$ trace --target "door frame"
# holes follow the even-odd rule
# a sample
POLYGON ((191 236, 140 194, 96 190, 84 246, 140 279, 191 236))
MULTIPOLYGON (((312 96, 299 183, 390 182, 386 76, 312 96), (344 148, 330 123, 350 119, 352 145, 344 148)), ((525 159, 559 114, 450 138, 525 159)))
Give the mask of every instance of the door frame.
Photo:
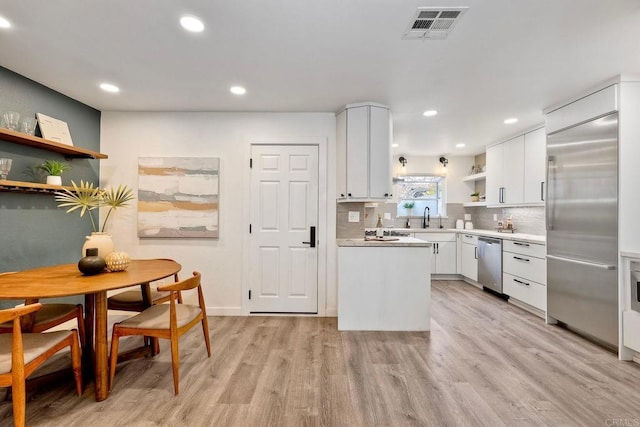
MULTIPOLYGON (((242 277, 241 314, 247 316, 251 315, 248 294, 250 287, 250 277, 249 273, 250 265, 250 237, 249 232, 251 197, 251 180, 249 164, 251 156, 251 145, 305 145, 318 147, 318 225, 317 236, 318 244, 317 249, 318 259, 317 314, 282 314, 289 316, 326 317, 328 240, 327 190, 328 170, 327 156, 328 146, 328 137, 284 137, 278 138, 248 137, 244 145, 244 160, 245 170, 243 182, 243 196, 242 216, 243 220, 242 243, 242 277)), ((267 315, 263 313, 255 315, 267 315)), ((267 314, 273 316, 278 314, 267 314)))

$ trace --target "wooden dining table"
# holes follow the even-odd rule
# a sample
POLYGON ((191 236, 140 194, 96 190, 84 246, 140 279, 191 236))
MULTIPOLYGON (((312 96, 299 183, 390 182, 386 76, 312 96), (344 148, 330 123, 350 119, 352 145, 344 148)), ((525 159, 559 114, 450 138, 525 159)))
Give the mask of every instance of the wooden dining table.
MULTIPOLYGON (((146 303, 150 305, 150 282, 166 278, 178 273, 181 269, 181 265, 173 260, 161 259, 149 259, 145 260, 132 260, 126 271, 114 272, 106 272, 91 276, 85 276, 77 269, 77 264, 68 264, 43 267, 0 275, 0 299, 24 299, 27 304, 37 302, 41 298, 64 297, 78 295, 85 295, 85 313, 86 347, 84 351, 84 361, 93 362, 93 367, 95 382, 95 401, 102 401, 109 396, 107 317, 107 291, 139 285, 142 289, 143 297, 146 303)), ((29 330, 29 318, 23 325, 23 329, 29 330)))

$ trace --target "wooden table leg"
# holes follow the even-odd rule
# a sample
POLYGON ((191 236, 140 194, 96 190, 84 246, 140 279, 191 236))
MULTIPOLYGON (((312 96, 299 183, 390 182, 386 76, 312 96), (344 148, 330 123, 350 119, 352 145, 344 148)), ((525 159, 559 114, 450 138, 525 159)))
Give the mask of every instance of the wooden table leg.
POLYGON ((85 324, 85 346, 83 349, 83 369, 84 373, 83 378, 87 381, 94 376, 95 368, 94 345, 94 334, 95 326, 94 328, 95 314, 95 299, 94 294, 85 294, 85 316, 84 320, 85 324))
POLYGON ((107 398, 109 394, 108 357, 107 334, 107 296, 106 291, 95 293, 95 401, 101 401, 107 398))

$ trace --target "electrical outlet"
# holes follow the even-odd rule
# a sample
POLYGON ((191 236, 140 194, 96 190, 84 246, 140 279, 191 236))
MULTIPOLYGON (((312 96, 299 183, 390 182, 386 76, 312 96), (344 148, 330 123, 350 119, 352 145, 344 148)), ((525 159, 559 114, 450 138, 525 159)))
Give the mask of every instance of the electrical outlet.
POLYGON ((470 221, 471 219, 471 214, 464 214, 464 220, 466 221, 470 221))
POLYGON ((498 217, 497 219, 497 214, 493 214, 493 221, 497 221, 498 217))
POLYGON ((391 214, 389 212, 385 212, 383 215, 383 219, 388 220, 392 219, 391 218, 391 214))
POLYGON ((349 211, 348 216, 348 222, 356 222, 356 223, 360 221, 360 215, 359 211, 349 211))

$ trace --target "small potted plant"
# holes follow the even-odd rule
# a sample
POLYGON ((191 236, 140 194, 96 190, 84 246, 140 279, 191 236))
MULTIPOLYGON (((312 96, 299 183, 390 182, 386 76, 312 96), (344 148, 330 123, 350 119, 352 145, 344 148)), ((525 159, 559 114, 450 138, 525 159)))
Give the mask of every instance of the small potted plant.
POLYGON ((407 216, 410 216, 410 214, 414 206, 414 202, 405 202, 403 206, 406 210, 407 216))
POLYGON ((479 202, 479 193, 477 192, 475 192, 470 195, 471 197, 471 201, 474 202, 479 202))
POLYGON ((61 186, 62 182, 61 175, 72 167, 66 163, 53 160, 48 160, 36 167, 47 175, 46 179, 46 183, 50 185, 56 185, 61 186))

